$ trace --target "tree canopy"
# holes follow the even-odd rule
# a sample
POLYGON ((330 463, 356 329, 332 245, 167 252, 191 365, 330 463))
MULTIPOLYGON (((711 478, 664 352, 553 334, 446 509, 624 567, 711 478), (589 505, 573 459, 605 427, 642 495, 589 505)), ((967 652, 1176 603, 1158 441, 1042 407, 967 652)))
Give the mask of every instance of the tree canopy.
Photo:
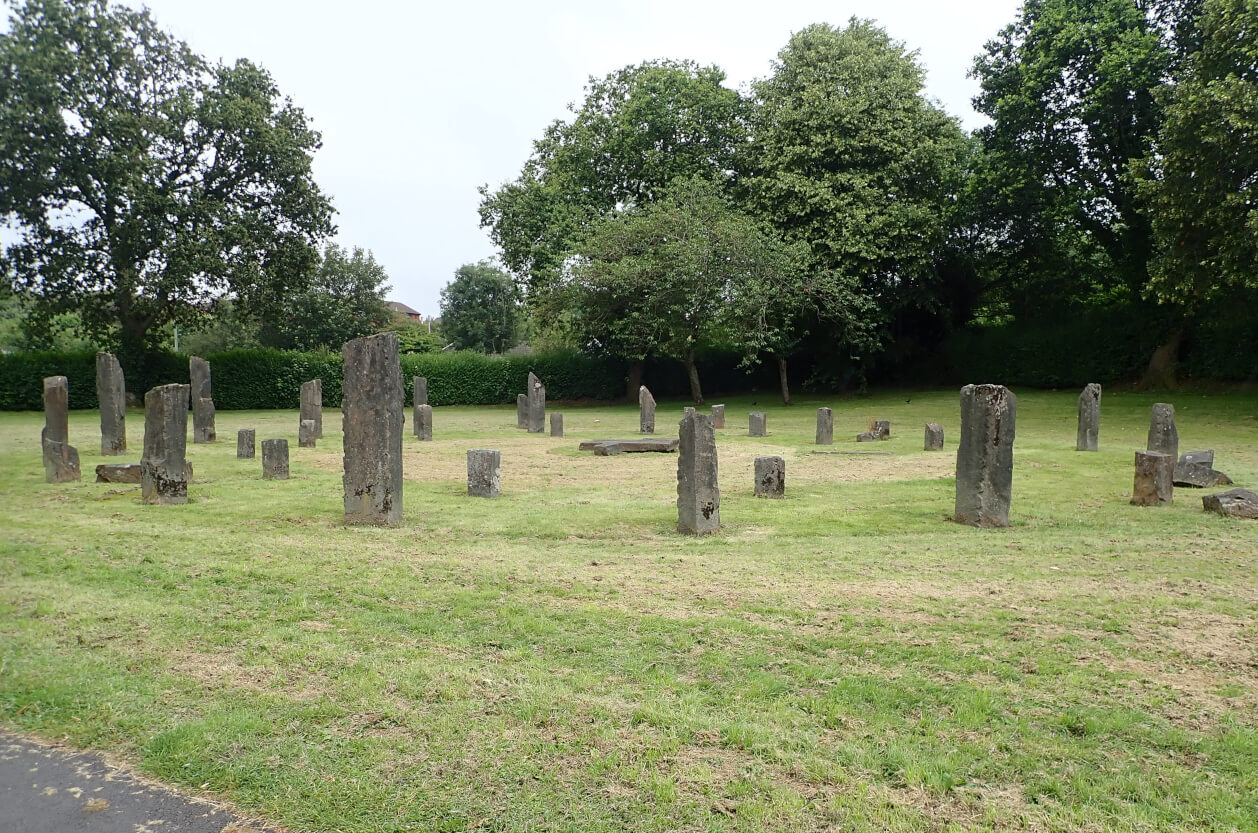
POLYGON ((373 253, 356 246, 350 252, 334 244, 328 244, 308 286, 301 291, 283 298, 260 316, 262 323, 260 339, 264 345, 288 349, 308 350, 321 348, 337 350, 347 341, 379 332, 392 322, 393 317, 383 298, 389 289, 387 271, 375 259, 373 253))
POLYGON ((487 261, 472 264, 465 264, 456 270, 454 279, 441 290, 441 328, 443 335, 459 348, 486 353, 498 353, 515 346, 521 319, 518 292, 510 276, 487 261))

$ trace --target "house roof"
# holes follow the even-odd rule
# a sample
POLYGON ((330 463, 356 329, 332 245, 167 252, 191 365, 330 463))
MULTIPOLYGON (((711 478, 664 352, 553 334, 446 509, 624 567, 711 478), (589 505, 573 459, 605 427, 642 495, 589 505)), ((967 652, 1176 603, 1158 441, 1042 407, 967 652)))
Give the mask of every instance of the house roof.
POLYGON ((404 314, 410 316, 419 316, 421 313, 405 304, 395 301, 390 301, 385 303, 391 311, 404 314))

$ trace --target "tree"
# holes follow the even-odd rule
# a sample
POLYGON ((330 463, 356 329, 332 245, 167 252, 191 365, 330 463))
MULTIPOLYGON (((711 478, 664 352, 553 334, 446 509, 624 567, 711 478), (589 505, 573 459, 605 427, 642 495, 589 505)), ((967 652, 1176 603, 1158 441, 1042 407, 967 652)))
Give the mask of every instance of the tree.
POLYGON ((455 279, 441 290, 441 328, 444 335, 460 348, 489 353, 501 352, 515 345, 520 323, 520 308, 517 290, 510 276, 486 260, 475 264, 465 264, 455 271, 455 279))
POLYGON ((139 354, 168 323, 196 326, 216 299, 233 298, 244 310, 266 310, 301 288, 318 257, 316 243, 332 231, 332 207, 311 177, 311 156, 321 142, 302 111, 280 96, 270 76, 255 64, 211 65, 158 27, 147 11, 135 11, 100 0, 28 0, 14 9, 10 31, 0 37, 0 216, 19 238, 4 249, 4 267, 11 282, 47 311, 79 310, 86 330, 139 354))
POLYGON ((383 296, 389 289, 387 272, 370 251, 355 246, 350 253, 333 243, 326 247, 309 286, 302 291, 283 299, 262 315, 261 341, 267 346, 304 350, 323 348, 338 349, 347 341, 382 331, 393 321, 383 296))

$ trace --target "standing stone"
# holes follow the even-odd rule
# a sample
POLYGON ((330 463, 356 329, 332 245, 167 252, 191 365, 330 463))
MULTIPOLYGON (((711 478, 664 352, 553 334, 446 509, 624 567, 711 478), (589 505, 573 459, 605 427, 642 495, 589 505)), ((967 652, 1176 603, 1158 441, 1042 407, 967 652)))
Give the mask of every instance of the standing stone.
POLYGON ((529 404, 527 394, 517 394, 517 429, 528 429, 528 414, 529 404))
POLYGON ((961 417, 960 439, 957 453, 955 518, 957 522, 983 527, 1008 527, 1011 496, 1016 409, 1016 396, 1003 386, 988 384, 963 386, 960 393, 961 417))
POLYGON ((685 534, 703 535, 712 533, 720 529, 717 452, 714 431, 710 417, 688 411, 681 422, 679 435, 678 482, 677 489, 678 531, 685 534))
POLYGON ((543 433, 545 429, 546 388, 534 373, 530 372, 528 376, 528 420, 527 429, 529 433, 543 433))
POLYGON ((193 412, 193 443, 212 443, 216 441, 215 422, 215 408, 212 400, 210 364, 201 357, 190 357, 191 405, 193 412))
POLYGON ((767 415, 763 412, 751 412, 749 415, 749 436, 756 437, 765 437, 767 434, 767 415))
POLYGON ((1157 403, 1152 406, 1151 421, 1147 441, 1147 451, 1157 451, 1170 455, 1174 461, 1178 458, 1178 435, 1174 419, 1174 406, 1166 403, 1157 403))
POLYGON ((763 456, 755 458, 754 462, 755 482, 755 497, 780 498, 784 497, 785 479, 785 463, 783 458, 779 456, 763 456))
POLYGON ((711 421, 714 428, 725 429, 725 404, 711 405, 711 421))
POLYGON ((143 451, 141 462, 141 494, 143 502, 149 504, 183 504, 187 502, 186 436, 190 385, 169 384, 150 389, 145 396, 145 425, 143 451))
POLYGON ((563 414, 556 412, 550 415, 550 437, 564 437, 563 414))
POLYGON ((878 440, 890 440, 890 422, 886 420, 878 420, 872 422, 870 430, 878 440))
POLYGON ((300 421, 299 430, 299 447, 308 448, 315 448, 317 444, 316 441, 316 424, 314 420, 310 419, 304 419, 300 421))
POLYGON ((77 449, 68 443, 68 381, 66 376, 54 376, 43 379, 43 396, 45 412, 45 426, 41 433, 41 450, 47 483, 81 481, 80 463, 77 449))
POLYGON ((944 443, 944 435, 942 426, 937 423, 929 423, 925 425, 924 450, 929 451, 938 451, 943 449, 944 443))
POLYGON ((501 464, 501 454, 500 450, 478 449, 468 449, 467 454, 468 496, 495 498, 500 496, 501 464))
POLYGON ((313 439, 317 440, 323 438, 322 427, 322 384, 321 379, 313 379, 302 384, 300 390, 300 408, 299 421, 313 420, 314 426, 313 439))
POLYGON ((1135 456, 1135 469, 1132 504, 1141 506, 1168 505, 1173 502, 1173 475, 1176 458, 1169 454, 1157 451, 1136 451, 1135 456))
POLYGON ((413 379, 413 406, 417 407, 420 405, 429 404, 428 397, 428 383, 426 377, 416 376, 413 379))
POLYGON ((126 401, 125 380, 120 364, 115 356, 106 352, 97 352, 96 357, 96 386, 100 412, 101 436, 101 453, 105 456, 119 455, 127 450, 125 425, 126 401))
POLYGON ((831 408, 824 407, 818 409, 817 415, 816 436, 816 444, 821 445, 828 445, 833 443, 833 412, 831 408))
POLYGON ((403 389, 397 332, 387 332, 350 341, 343 346, 343 446, 344 452, 343 497, 346 523, 384 525, 399 523, 402 517, 403 501, 402 453, 403 389))
POLYGON ((647 387, 643 384, 639 390, 640 424, 640 433, 647 434, 653 434, 655 430, 656 408, 656 401, 647 387))
POLYGON ((251 459, 255 457, 256 451, 256 434, 255 429, 238 429, 237 454, 237 459, 251 459))
POLYGON ((415 425, 415 435, 422 441, 430 441, 433 439, 432 426, 432 407, 426 404, 421 404, 415 408, 415 413, 414 417, 415 425))
POLYGON ((289 449, 287 439, 279 439, 270 439, 262 441, 262 457, 263 479, 289 479, 289 449))
POLYGON ((1099 426, 1100 418, 1100 405, 1102 389, 1098 383, 1088 383, 1080 394, 1078 401, 1078 422, 1076 451, 1098 451, 1099 426))

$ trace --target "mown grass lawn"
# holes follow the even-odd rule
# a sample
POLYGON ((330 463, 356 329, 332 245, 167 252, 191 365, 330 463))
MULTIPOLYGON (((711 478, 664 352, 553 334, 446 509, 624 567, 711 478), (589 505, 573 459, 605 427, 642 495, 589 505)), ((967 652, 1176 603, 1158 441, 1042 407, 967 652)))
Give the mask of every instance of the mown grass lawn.
MULTIPOLYGON (((754 406, 769 413, 769 437, 746 437, 751 399, 728 400, 728 428, 719 432, 722 534, 700 540, 675 534, 675 455, 586 456, 575 451, 580 440, 634 435, 637 407, 565 407, 566 439, 517 432, 514 407, 435 409, 433 443, 405 440, 405 523, 390 530, 342 526, 339 412, 326 408, 319 449, 296 447, 297 412, 219 412, 217 445, 188 445, 196 475, 186 507, 141 506, 136 487, 92 483, 100 458, 97 414, 73 412, 70 437, 84 459, 82 484, 43 484, 38 414, 0 414, 0 727, 112 752, 148 774, 231 802, 294 831, 1051 830, 1258 830, 1258 523, 1203 514, 1198 490, 1179 489, 1170 508, 1130 507, 1133 450, 1143 448, 1153 396, 1106 391, 1099 454, 1074 452, 1076 392, 1019 392, 1012 529, 983 531, 950 523, 959 407, 953 390, 754 406), (851 441, 872 417, 892 420, 891 456, 812 455, 816 406, 834 406, 836 450, 870 450, 851 441), (259 460, 235 460, 235 430, 290 439, 293 479, 261 481, 259 460), (465 496, 465 449, 502 449, 503 498, 489 501, 465 496), (786 500, 752 497, 752 460, 765 453, 787 459, 786 500), (922 452, 924 422, 944 424, 946 451, 922 452)), ((1215 448, 1217 466, 1246 488, 1258 486, 1258 407, 1253 396, 1175 394, 1181 449, 1215 448)), ((659 433, 675 433, 683 402, 660 403, 659 433)), ((128 413, 131 460, 142 448, 143 414, 128 413)))

